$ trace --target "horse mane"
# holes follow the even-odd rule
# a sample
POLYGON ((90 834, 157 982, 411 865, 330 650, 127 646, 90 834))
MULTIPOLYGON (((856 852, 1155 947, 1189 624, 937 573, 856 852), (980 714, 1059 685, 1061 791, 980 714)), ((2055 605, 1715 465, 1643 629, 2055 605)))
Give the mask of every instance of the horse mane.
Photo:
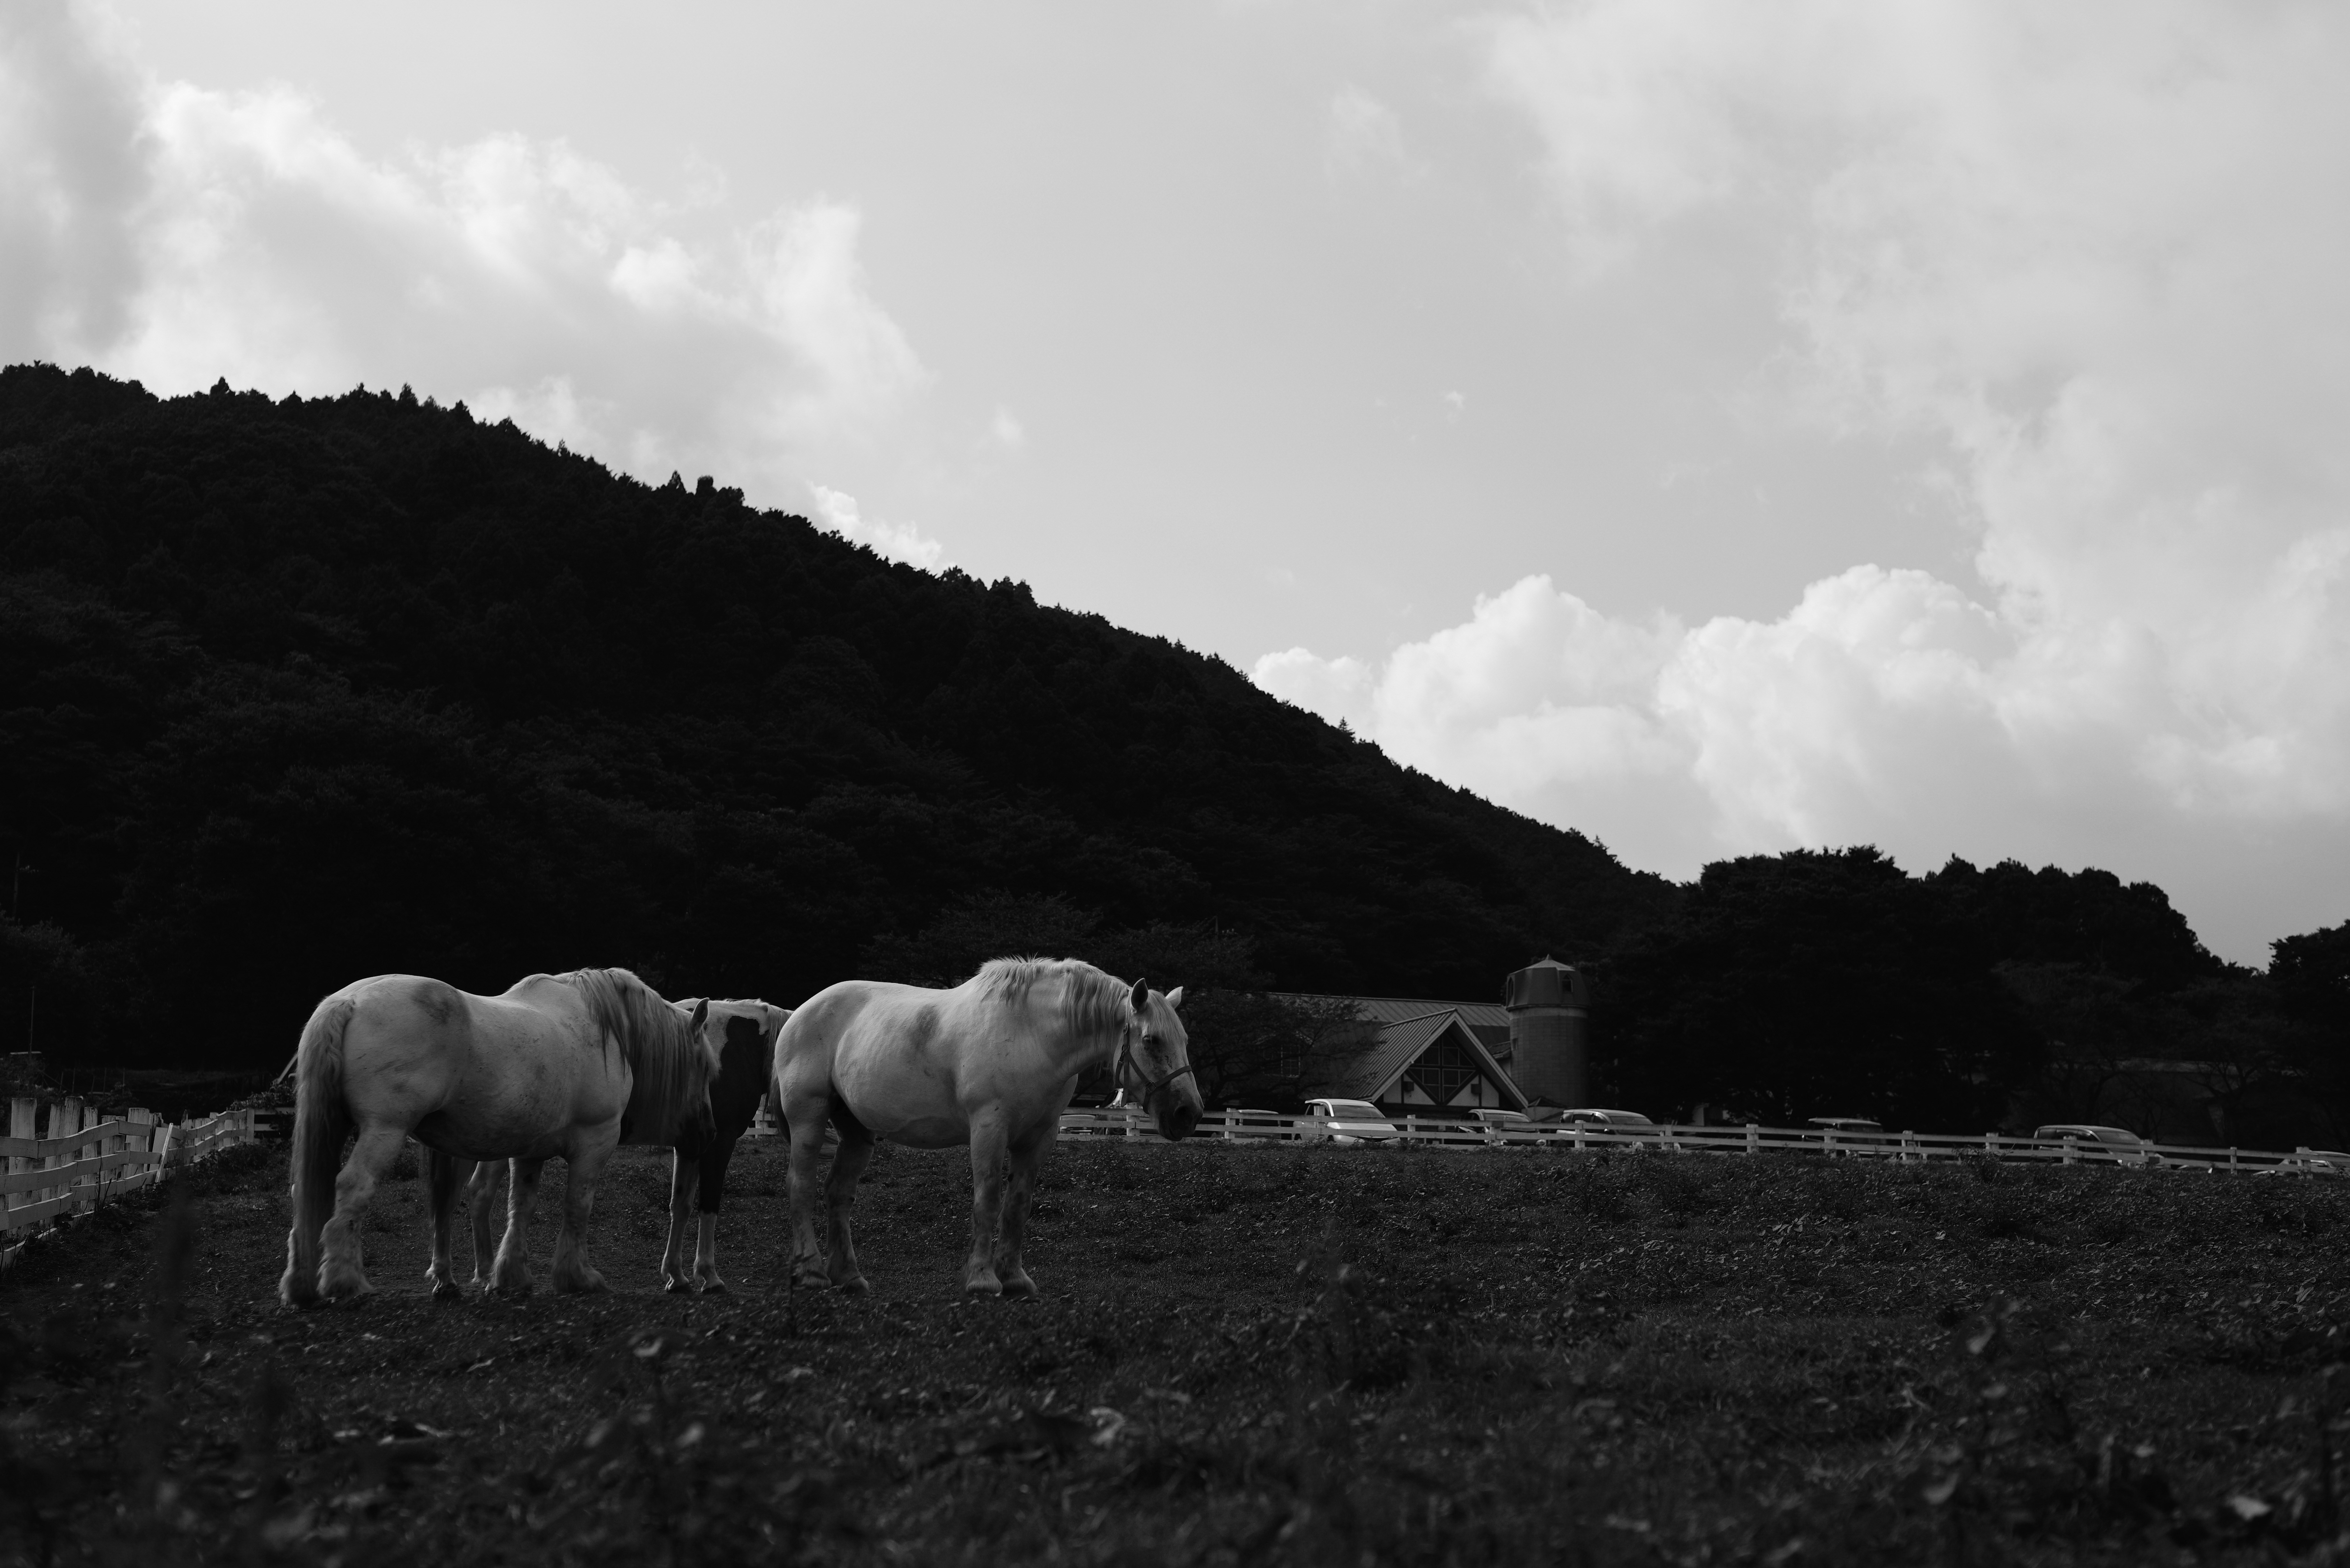
POLYGON ((560 978, 579 992, 604 1035, 616 1043, 632 1075, 631 1096, 623 1119, 644 1134, 669 1137, 718 1071, 717 1064, 691 1030, 690 1016, 660 997, 628 969, 580 969, 560 978))
POLYGON ((993 959, 983 964, 968 982, 983 996, 993 996, 1015 1007, 1025 1003, 1035 986, 1042 980, 1055 977, 1063 982, 1062 1023, 1072 1037, 1086 1039, 1115 1034, 1124 1030, 1131 1017, 1131 986, 1083 961, 1024 957, 993 959))

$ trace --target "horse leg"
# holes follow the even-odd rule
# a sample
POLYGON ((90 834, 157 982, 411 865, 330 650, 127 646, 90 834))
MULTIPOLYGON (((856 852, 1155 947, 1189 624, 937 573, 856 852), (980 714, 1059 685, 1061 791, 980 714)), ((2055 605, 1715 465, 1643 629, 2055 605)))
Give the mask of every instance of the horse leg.
POLYGON ((1021 1258, 1029 1209, 1037 1176, 1044 1158, 1055 1141, 1058 1123, 1056 1116, 1023 1143, 1013 1143, 1009 1148, 1009 1181, 1001 1225, 1001 1241, 995 1255, 995 1268, 1004 1295, 1027 1296, 1037 1293, 1037 1286, 1024 1268, 1021 1258))
POLYGON ((462 1293, 453 1275, 451 1241, 453 1217, 465 1180, 471 1174, 470 1164, 435 1149, 427 1149, 428 1181, 433 1228, 432 1253, 427 1272, 434 1300, 457 1299, 462 1293))
POLYGON ((474 1166, 465 1189, 474 1265, 473 1282, 486 1291, 494 1276, 495 1252, 493 1232, 500 1188, 508 1174, 508 1161, 501 1159, 484 1160, 474 1166))
POLYGON ((373 1291, 364 1274, 359 1226, 376 1185, 387 1173, 407 1137, 404 1127, 380 1125, 362 1130, 337 1180, 334 1212, 322 1231, 323 1251, 318 1280, 320 1293, 329 1299, 364 1294, 373 1291))
POLYGON ((868 1129, 845 1117, 839 1128, 840 1143, 827 1187, 828 1261, 828 1277, 835 1285, 853 1294, 868 1294, 871 1287, 857 1264, 852 1240, 850 1216, 858 1184, 873 1153, 875 1140, 868 1129))
POLYGON ((1003 1208, 1007 1141, 1001 1121, 990 1115, 972 1121, 970 1147, 973 1189, 972 1240, 966 1264, 964 1290, 972 1294, 999 1295, 1003 1287, 993 1265, 1003 1208))
POLYGON ((553 1288, 559 1292, 606 1293, 610 1287, 588 1259, 584 1241, 598 1173, 617 1145, 617 1128, 590 1147, 576 1149, 569 1157, 561 1224, 557 1234, 552 1274, 553 1288))
POLYGON ((660 1265, 665 1291, 673 1293, 690 1293, 694 1287, 693 1274, 685 1260, 685 1236, 693 1200, 700 1184, 701 1162, 683 1152, 673 1148, 668 1237, 660 1265))
POLYGON ((702 1158, 698 1187, 699 1213, 696 1254, 693 1268, 695 1281, 702 1291, 724 1293, 730 1288, 718 1272, 715 1255, 716 1221, 722 1204, 725 1176, 735 1145, 733 1140, 723 1140, 702 1158))
POLYGON ((792 1106, 786 1117, 791 1137, 789 1195, 792 1223, 791 1279, 794 1287, 825 1288, 829 1285, 815 1215, 825 1117, 822 1103, 792 1106))
POLYGON ((533 1286, 528 1258, 527 1231, 545 1162, 544 1158, 516 1159, 513 1161, 506 1228, 491 1274, 490 1289, 504 1292, 528 1292, 533 1286))

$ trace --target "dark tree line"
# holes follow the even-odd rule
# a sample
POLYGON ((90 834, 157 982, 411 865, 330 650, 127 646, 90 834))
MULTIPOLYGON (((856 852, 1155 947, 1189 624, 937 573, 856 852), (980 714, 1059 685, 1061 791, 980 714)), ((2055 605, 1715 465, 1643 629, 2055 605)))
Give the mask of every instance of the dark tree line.
POLYGON ((1610 1099, 1677 1114, 1700 1102, 1776 1120, 1834 1113, 1971 1130, 2005 1113, 2084 1120, 2159 1061, 2224 1134, 2254 1143, 2282 1099, 2344 1123, 2350 1049, 2350 925, 2285 940, 2266 974, 2220 963, 2152 885, 2008 864, 1908 876, 1867 848, 1717 863, 1686 890, 1623 867, 1605 849, 1394 765, 1372 746, 1261 692, 1222 661, 1034 600, 1025 587, 897 566, 707 481, 651 487, 402 390, 306 400, 230 391, 165 400, 86 370, 0 369, 0 1048, 33 1041, 58 1062, 276 1066, 315 997, 359 975, 406 969, 493 991, 534 970, 625 963, 671 993, 753 994, 789 1002, 848 974, 946 983, 1004 951, 1079 956, 1185 992, 1203 1085, 1232 1102, 1291 1104, 1311 1079, 1331 1021, 1267 999, 1273 990, 1495 999, 1502 974, 1546 951, 1594 966, 1599 1079, 1610 1099))
POLYGON ((1110 931, 1211 934, 1166 961, 1214 975, 1201 994, 1260 988, 1482 995, 1535 950, 1594 951, 1677 897, 1582 836, 1553 829, 1388 763, 1376 749, 1261 692, 1222 661, 1034 600, 1024 585, 897 566, 709 482, 650 487, 403 390, 307 400, 228 390, 166 400, 98 375, 36 366, 0 370, 0 852, 31 867, 0 930, 0 1044, 35 1043, 60 1060, 275 1065, 317 994, 366 973, 411 970, 493 991, 534 970, 627 963, 671 993, 757 994, 789 1002, 872 961, 919 963, 916 939, 974 898, 1059 899, 1110 931))
POLYGON ((1950 863, 1913 877, 1872 848, 1747 857, 1711 865, 1670 916, 1619 942, 1597 968, 1594 1033, 1601 1082, 1625 1103, 1679 1110, 1700 1104, 1782 1125, 1818 1115, 1859 1115, 1920 1130, 1977 1130, 2043 1121, 2121 1121, 2150 1135, 2264 1145, 2350 1138, 2350 925, 2281 940, 2266 973, 2226 963, 2206 950, 2159 888, 2100 872, 1950 863))

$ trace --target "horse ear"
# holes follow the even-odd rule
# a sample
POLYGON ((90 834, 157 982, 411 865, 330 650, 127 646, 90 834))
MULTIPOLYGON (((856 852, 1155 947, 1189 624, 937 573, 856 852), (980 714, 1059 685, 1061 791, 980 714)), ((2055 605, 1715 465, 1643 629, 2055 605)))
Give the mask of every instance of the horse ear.
POLYGON ((698 1001, 690 1023, 690 1030, 698 1036, 705 1022, 708 1012, 708 1002, 707 998, 698 1001))
POLYGON ((1145 980, 1138 979, 1133 987, 1130 998, 1130 1004, 1134 1012, 1139 1014, 1147 1009, 1149 996, 1149 988, 1145 980))
POLYGON ((1183 987, 1179 984, 1164 994, 1170 1008, 1180 1008, 1183 994, 1183 987))

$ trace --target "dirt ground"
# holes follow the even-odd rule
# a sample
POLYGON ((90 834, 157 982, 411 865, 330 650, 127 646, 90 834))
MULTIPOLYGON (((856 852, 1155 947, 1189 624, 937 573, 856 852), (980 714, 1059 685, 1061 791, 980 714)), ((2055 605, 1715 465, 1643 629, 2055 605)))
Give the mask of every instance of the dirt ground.
MULTIPOLYGON (((962 1156, 883 1148, 858 1199, 869 1299, 782 1291, 783 1163, 774 1144, 745 1143, 721 1230, 731 1294, 671 1298, 658 1290, 667 1157, 624 1150, 602 1189, 591 1241, 612 1295, 430 1301, 421 1180, 390 1183, 365 1232, 375 1297, 307 1314, 276 1303, 286 1220, 283 1156, 240 1150, 164 1201, 122 1203, 36 1249, 0 1284, 0 1561, 389 1563, 1886 1563, 2350 1562, 2350 1183, 2094 1170, 1507 1151, 1097 1144, 1064 1146, 1049 1162, 1029 1258, 1040 1300, 965 1302, 956 1289, 969 1193, 962 1156)), ((546 1202, 535 1243, 542 1280, 553 1232, 546 1202)))

